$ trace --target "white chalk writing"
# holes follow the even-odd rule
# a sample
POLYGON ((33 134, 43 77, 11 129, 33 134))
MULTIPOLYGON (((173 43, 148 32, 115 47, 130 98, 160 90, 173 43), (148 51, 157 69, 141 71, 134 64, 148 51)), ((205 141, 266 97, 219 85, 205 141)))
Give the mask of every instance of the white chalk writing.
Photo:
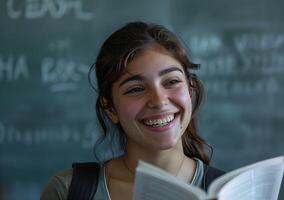
POLYGON ((261 52, 263 53, 257 52, 241 52, 240 55, 240 59, 243 63, 243 72, 246 73, 249 71, 255 71, 255 74, 259 73, 266 74, 275 74, 284 73, 284 51, 282 52, 261 52))
POLYGON ((22 79, 27 79, 29 76, 29 72, 27 63, 26 58, 24 55, 14 56, 8 56, 7 58, 3 56, 0 53, 0 81, 14 81, 22 79))
POLYGON ((71 127, 66 124, 62 124, 55 127, 50 128, 46 127, 36 128, 32 128, 22 129, 12 125, 7 125, 0 121, 0 144, 9 143, 16 143, 27 146, 35 146, 48 143, 59 143, 64 144, 75 143, 79 144, 83 148, 91 148, 98 136, 96 134, 95 127, 91 124, 86 124, 82 129, 71 127))
POLYGON ((33 67, 35 73, 33 77, 30 76, 30 70, 28 64, 28 60, 24 54, 9 56, 5 57, 0 54, 0 81, 11 82, 26 80, 30 78, 38 79, 36 76, 40 77, 39 80, 41 80, 42 84, 48 86, 52 92, 58 92, 68 90, 68 91, 77 89, 79 81, 87 81, 87 75, 89 68, 89 66, 85 64, 71 60, 60 58, 46 57, 42 58, 41 63, 38 65, 41 67, 33 67))
POLYGON ((57 59, 50 57, 46 57, 42 59, 41 68, 41 75, 43 84, 52 84, 51 90, 55 92, 61 91, 64 90, 71 90, 76 89, 77 85, 75 83, 82 80, 86 80, 86 75, 88 72, 89 66, 79 63, 77 63, 71 60, 61 59, 62 58, 57 59))
POLYGON ((215 34, 202 34, 198 35, 193 35, 189 40, 189 44, 191 49, 194 54, 199 54, 211 52, 218 52, 223 46, 223 41, 221 37, 219 35, 215 34))
POLYGON ((247 51, 254 51, 252 50, 261 51, 265 50, 264 51, 276 49, 280 49, 280 48, 284 49, 284 35, 280 33, 243 33, 234 37, 234 43, 237 48, 238 52, 247 51))
POLYGON ((200 74, 205 76, 212 76, 235 75, 239 74, 241 75, 249 73, 264 75, 270 75, 284 73, 284 34, 280 32, 281 33, 243 33, 231 36, 232 38, 232 43, 228 44, 223 37, 215 33, 195 35, 191 36, 189 42, 195 55, 194 61, 201 64, 200 74))
POLYGON ((59 40, 55 41, 51 41, 48 45, 48 48, 52 51, 62 51, 67 50, 71 48, 72 48, 72 43, 70 38, 66 38, 59 40))
POLYGON ((235 80, 231 79, 229 80, 225 79, 207 80, 203 83, 205 83, 205 87, 208 91, 208 94, 216 96, 225 97, 238 97, 240 98, 253 97, 257 95, 261 96, 266 95, 274 95, 280 92, 281 90, 280 84, 276 79, 272 78, 262 78, 255 80, 244 80, 240 79, 235 80))
POLYGON ((93 19, 93 14, 92 12, 88 12, 83 10, 83 0, 58 0, 54 1, 50 0, 24 0, 23 4, 18 4, 16 0, 7 0, 6 4, 8 16, 12 19, 18 19, 21 17, 23 17, 27 19, 35 19, 44 17, 49 15, 52 18, 56 19, 64 17, 72 11, 73 11, 75 18, 81 20, 89 20, 93 19))
POLYGON ((199 62, 201 65, 200 71, 198 73, 202 74, 200 75, 212 76, 229 75, 236 74, 236 66, 237 62, 235 57, 232 55, 218 55, 211 58, 205 59, 199 62))

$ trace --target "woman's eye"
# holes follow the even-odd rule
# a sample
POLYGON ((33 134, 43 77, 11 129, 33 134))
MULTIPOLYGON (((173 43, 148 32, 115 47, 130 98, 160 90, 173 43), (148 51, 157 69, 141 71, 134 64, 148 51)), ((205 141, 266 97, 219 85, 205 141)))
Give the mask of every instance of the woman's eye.
POLYGON ((182 82, 182 81, 175 79, 171 79, 173 80, 169 80, 166 84, 166 85, 171 86, 173 86, 181 82, 182 82))
POLYGON ((144 88, 142 87, 135 87, 133 88, 132 88, 126 91, 125 94, 131 94, 138 93, 144 91, 144 88))

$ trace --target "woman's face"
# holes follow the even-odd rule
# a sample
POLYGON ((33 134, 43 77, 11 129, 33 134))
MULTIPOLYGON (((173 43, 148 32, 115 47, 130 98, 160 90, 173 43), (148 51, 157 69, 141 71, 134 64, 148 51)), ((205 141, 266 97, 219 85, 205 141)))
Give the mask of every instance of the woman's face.
POLYGON ((126 66, 126 71, 113 86, 112 91, 114 110, 109 115, 113 122, 120 123, 127 137, 128 145, 137 145, 157 150, 169 149, 181 143, 181 137, 190 122, 192 109, 191 99, 189 91, 188 84, 184 70, 180 63, 172 57, 166 51, 156 47, 148 49, 138 55, 126 66))

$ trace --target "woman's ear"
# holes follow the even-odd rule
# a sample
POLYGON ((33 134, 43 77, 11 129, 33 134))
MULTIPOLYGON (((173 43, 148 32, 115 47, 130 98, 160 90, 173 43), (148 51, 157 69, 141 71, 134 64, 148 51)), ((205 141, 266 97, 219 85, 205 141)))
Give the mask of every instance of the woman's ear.
POLYGON ((188 82, 188 86, 190 97, 194 96, 193 95, 193 80, 191 79, 190 78, 188 82))
POLYGON ((107 115, 114 124, 116 124, 120 121, 119 120, 114 108, 111 106, 109 104, 105 97, 101 97, 103 98, 100 98, 100 102, 103 109, 106 113, 107 115))

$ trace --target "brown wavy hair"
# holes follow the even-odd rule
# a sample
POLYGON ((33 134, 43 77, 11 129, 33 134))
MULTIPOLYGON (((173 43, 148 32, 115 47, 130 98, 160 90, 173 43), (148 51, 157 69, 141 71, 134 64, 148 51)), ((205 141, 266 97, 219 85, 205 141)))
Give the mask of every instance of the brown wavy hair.
MULTIPOLYGON (((182 137, 182 142, 185 155, 201 159, 204 163, 209 164, 210 160, 208 153, 208 147, 211 148, 202 137, 198 134, 197 127, 196 113, 202 101, 203 95, 203 88, 200 81, 192 71, 198 69, 200 65, 191 62, 185 47, 182 43, 171 31, 160 25, 142 22, 132 22, 127 24, 113 33, 106 39, 101 48, 97 57, 96 63, 91 68, 89 74, 89 81, 91 79, 90 72, 96 71, 98 99, 97 97, 96 108, 97 116, 105 135, 107 134, 106 115, 103 109, 112 109, 113 107, 112 94, 111 94, 113 83, 119 79, 129 62, 131 62, 139 52, 146 50, 154 45, 158 45, 164 48, 174 58, 180 62, 183 67, 187 77, 190 89, 193 93, 193 105, 192 118, 182 137), (102 96, 106 101, 102 103, 102 96)), ((118 124, 119 132, 123 135, 122 127, 118 124)))

